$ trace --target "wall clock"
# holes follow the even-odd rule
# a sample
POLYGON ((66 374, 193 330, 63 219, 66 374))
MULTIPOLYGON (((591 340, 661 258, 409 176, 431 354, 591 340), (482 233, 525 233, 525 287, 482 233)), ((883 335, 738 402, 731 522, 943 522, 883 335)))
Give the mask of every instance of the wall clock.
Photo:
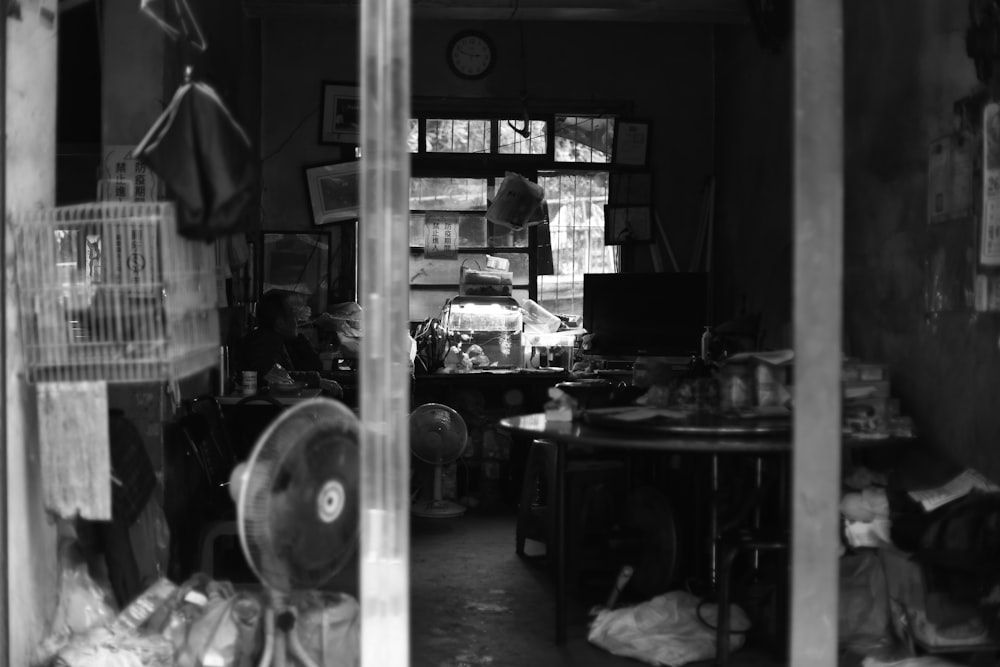
POLYGON ((491 70, 495 62, 495 53, 492 41, 483 33, 472 30, 464 30, 455 34, 448 44, 446 55, 447 61, 451 69, 457 76, 467 79, 478 79, 487 75, 491 70))

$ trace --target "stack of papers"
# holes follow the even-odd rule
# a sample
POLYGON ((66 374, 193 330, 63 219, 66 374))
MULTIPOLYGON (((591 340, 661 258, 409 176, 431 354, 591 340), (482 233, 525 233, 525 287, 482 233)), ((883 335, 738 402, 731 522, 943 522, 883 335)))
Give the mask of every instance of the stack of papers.
POLYGON ((914 491, 909 492, 909 496, 914 500, 921 503, 925 511, 931 511, 968 494, 974 489, 990 493, 1000 491, 1000 487, 988 480, 980 473, 972 469, 967 469, 943 485, 933 489, 914 491))

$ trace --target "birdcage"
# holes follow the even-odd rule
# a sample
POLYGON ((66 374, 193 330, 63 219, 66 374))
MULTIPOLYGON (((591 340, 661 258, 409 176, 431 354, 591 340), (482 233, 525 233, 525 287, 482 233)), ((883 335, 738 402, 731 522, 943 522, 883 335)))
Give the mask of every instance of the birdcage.
POLYGON ((16 273, 21 330, 27 377, 30 382, 104 380, 111 382, 175 381, 216 364, 219 341, 215 252, 211 244, 183 239, 176 233, 175 210, 171 203, 135 203, 99 202, 26 212, 15 219, 16 273))

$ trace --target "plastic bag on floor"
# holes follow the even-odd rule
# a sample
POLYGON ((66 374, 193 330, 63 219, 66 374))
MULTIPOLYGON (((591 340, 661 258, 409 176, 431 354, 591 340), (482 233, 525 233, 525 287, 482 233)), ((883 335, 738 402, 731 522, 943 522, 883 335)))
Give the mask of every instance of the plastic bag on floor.
POLYGON ((58 602, 50 633, 36 649, 34 664, 46 664, 76 635, 106 624, 113 620, 116 614, 110 592, 101 587, 90 575, 84 558, 76 541, 68 538, 63 538, 59 547, 60 580, 58 602))
MULTIPOLYGON (((713 659, 716 654, 716 640, 714 626, 717 616, 717 604, 703 604, 700 611, 704 622, 699 619, 699 598, 685 591, 672 591, 632 607, 601 611, 590 625, 588 640, 613 654, 635 658, 649 664, 677 666, 700 660, 713 659)), ((742 633, 749 629, 750 623, 745 613, 735 605, 731 605, 730 626, 734 633, 742 633)), ((744 644, 743 634, 730 634, 730 650, 736 650, 744 644)))

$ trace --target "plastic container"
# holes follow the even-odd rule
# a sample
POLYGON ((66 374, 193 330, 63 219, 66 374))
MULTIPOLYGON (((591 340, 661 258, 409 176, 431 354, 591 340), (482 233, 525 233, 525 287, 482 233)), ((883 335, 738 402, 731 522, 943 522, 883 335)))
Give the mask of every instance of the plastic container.
POLYGON ((549 333, 556 332, 559 328, 561 324, 560 318, 550 312, 531 299, 526 299, 522 307, 524 327, 525 332, 538 333, 549 333))

